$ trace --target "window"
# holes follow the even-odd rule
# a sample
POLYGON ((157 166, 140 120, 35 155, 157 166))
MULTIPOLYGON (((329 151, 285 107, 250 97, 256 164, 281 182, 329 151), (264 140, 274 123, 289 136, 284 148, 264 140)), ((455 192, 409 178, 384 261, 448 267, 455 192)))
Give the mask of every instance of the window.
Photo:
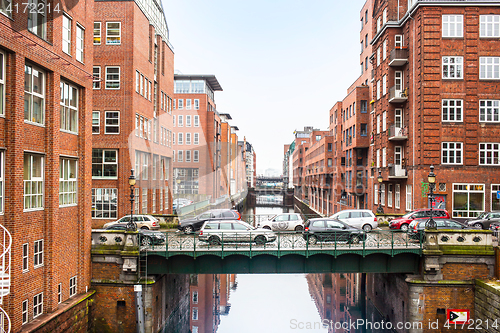
POLYGON ((178 102, 178 109, 181 110, 183 109, 183 101, 184 101, 183 99, 179 99, 178 102))
POLYGON ((463 57, 457 56, 446 56, 442 58, 442 79, 463 79, 463 57))
POLYGON ((480 71, 479 69, 480 75, 480 79, 500 79, 500 57, 480 57, 480 71))
POLYGON ((453 100, 455 99, 443 99, 442 102, 442 121, 445 122, 462 122, 463 118, 462 101, 461 99, 453 100))
POLYGON ((374 201, 374 205, 378 205, 378 186, 376 183, 374 186, 374 193, 373 191, 374 195, 373 194, 374 201))
POLYGON ((22 270, 23 272, 27 272, 29 269, 29 245, 30 244, 26 243, 22 245, 22 270))
POLYGON ((5 185, 4 184, 5 178, 4 173, 5 175, 5 158, 4 151, 0 151, 0 214, 3 214, 4 210, 4 189, 5 185))
POLYGON ((120 130, 120 113, 117 111, 106 111, 105 114, 105 134, 119 134, 120 130))
POLYGON ((387 91, 387 75, 384 75, 382 81, 382 95, 386 95, 387 91))
POLYGON ((178 156, 177 161, 179 162, 183 162, 183 151, 181 150, 178 151, 178 156))
POLYGON ((24 98, 24 117, 25 121, 41 124, 44 124, 45 83, 45 74, 31 65, 25 65, 25 80, 24 89, 25 93, 24 98))
POLYGON ((4 115, 5 113, 5 91, 6 93, 5 86, 5 76, 6 66, 5 62, 6 62, 5 54, 1 52, 0 53, 0 115, 4 115))
POLYGON ((381 126, 381 122, 380 115, 377 115, 377 134, 380 133, 381 126))
POLYGON ((381 200, 381 205, 385 206, 385 184, 381 184, 380 186, 381 190, 381 195, 380 202, 381 200))
POLYGON ((198 291, 193 291, 192 296, 192 303, 194 304, 198 304, 198 291))
POLYGON ((178 115, 177 119, 178 118, 177 122, 178 120, 178 127, 182 127, 184 126, 183 121, 183 115, 178 115))
POLYGON ((184 144, 183 143, 183 133, 178 133, 178 140, 177 144, 180 145, 184 144))
POLYGON ((60 161, 59 191, 59 205, 62 206, 73 205, 77 203, 77 161, 73 159, 61 158, 60 161))
POLYGON ((395 35, 395 48, 402 48, 404 45, 403 35, 395 35))
POLYGON ((388 184, 387 187, 387 205, 388 207, 392 207, 392 199, 393 193, 392 186, 393 186, 392 184, 388 184))
POLYGON ((147 214, 147 210, 148 204, 147 202, 148 198, 147 199, 148 190, 145 188, 143 188, 142 191, 142 214, 147 214))
POLYGON ((92 114, 92 133, 95 134, 99 134, 100 132, 100 112, 98 111, 93 111, 92 114))
POLYGON ((378 48, 377 49, 377 66, 379 66, 381 62, 381 51, 380 47, 378 48))
MULTIPOLYGON (((92 218, 105 219, 117 218, 117 188, 92 188, 92 218)), ((136 204, 138 201, 136 198, 136 204)))
POLYGON ((116 150, 94 149, 92 151, 92 176, 94 179, 111 178, 117 179, 118 151, 116 150))
POLYGON ((500 155, 500 143, 479 143, 479 165, 492 165, 499 166, 500 164, 499 153, 500 155))
POLYGON ((470 218, 478 216, 482 212, 484 211, 485 195, 485 188, 484 184, 477 184, 457 183, 453 183, 453 196, 452 213, 452 217, 459 217, 470 218))
POLYGON ((44 168, 44 160, 43 156, 39 155, 29 154, 24 154, 24 177, 23 175, 24 183, 24 209, 27 210, 43 208, 43 198, 44 176, 43 172, 44 168))
POLYGON ((191 110, 191 99, 186 99, 186 110, 191 110))
POLYGON ((107 22, 106 25, 106 44, 115 44, 113 45, 121 44, 121 23, 119 22, 107 22))
POLYGON ((71 54, 71 30, 72 20, 68 16, 64 14, 62 17, 63 17, 62 38, 62 51, 68 54, 71 54))
POLYGON ((442 37, 450 37, 452 38, 463 37, 463 15, 443 15, 442 18, 442 37))
POLYGON ((499 108, 500 110, 500 100, 480 100, 479 105, 480 105, 479 110, 479 121, 482 122, 499 122, 500 120, 500 113, 499 108))
POLYGON ((367 136, 367 124, 360 124, 360 136, 367 136))
POLYGON ((491 187, 491 211, 500 211, 500 199, 496 197, 498 196, 496 194, 499 190, 500 192, 500 184, 492 184, 491 187))
POLYGON ((381 92, 381 83, 379 79, 377 82, 376 95, 377 93, 377 100, 379 100, 381 96, 380 94, 381 92))
POLYGON ((382 114, 382 131, 386 131, 387 123, 387 113, 385 110, 382 114))
POLYGON ((400 184, 395 184, 395 208, 398 209, 400 208, 400 184))
MULTIPOLYGON (((28 29, 33 33, 42 39, 46 39, 46 7, 50 5, 46 3, 46 0, 32 0, 27 3, 23 3, 23 5, 30 5, 26 8, 25 6, 24 11, 28 13, 28 29)), ((5 4, 3 0, 0 4, 1 5, 5 4)), ((12 7, 18 8, 17 4, 12 7)), ((11 4, 13 2, 7 1, 11 4)))
POLYGON ((62 283, 59 283, 58 286, 58 304, 62 302, 62 283))
POLYGON ((22 323, 23 325, 27 323, 28 323, 28 300, 24 300, 22 303, 22 323))
POLYGON ((379 32, 382 26, 382 18, 380 15, 377 20, 377 33, 379 32))
POLYGON ((187 162, 191 162, 191 152, 190 150, 186 150, 185 153, 185 161, 187 162))
POLYGON ((78 92, 77 88, 65 82, 61 81, 60 84, 60 122, 61 130, 68 131, 74 133, 78 133, 78 92))
POLYGON ((101 22, 94 22, 93 39, 93 44, 96 45, 100 45, 101 43, 101 22))
POLYGON ((100 89, 101 87, 101 67, 99 66, 94 66, 93 69, 93 89, 100 89))
POLYGON ((76 295, 77 291, 77 276, 73 276, 75 277, 71 277, 69 281, 69 297, 76 295))
POLYGON ((199 127, 199 117, 200 116, 196 115, 194 117, 194 127, 199 127))
POLYGON ((199 99, 194 99, 194 109, 197 110, 199 109, 199 99))
POLYGON ((385 146, 382 150, 382 167, 386 167, 387 165, 387 160, 386 149, 385 146))
POLYGON ((411 211, 412 209, 412 185, 407 185, 406 188, 406 209, 407 211, 411 211))
POLYGON ((383 53, 382 51, 383 56, 383 60, 385 60, 387 57, 387 43, 388 43, 387 39, 385 39, 383 45, 383 53))
POLYGON ((0 12, 9 17, 12 17, 12 0, 1 0, 0 3, 0 12))
POLYGON ((106 67, 106 75, 105 88, 108 89, 120 89, 120 67, 106 67))
POLYGON ((462 143, 460 142, 442 142, 442 164, 462 164, 462 143))
POLYGON ((496 37, 500 37, 500 15, 480 15, 480 37, 489 38, 496 37))
POLYGON ((143 97, 144 95, 144 75, 141 74, 140 77, 140 93, 143 97))
POLYGON ((143 181, 148 179, 148 173, 149 159, 149 155, 146 153, 143 154, 142 162, 143 162, 142 167, 142 171, 141 172, 143 181))
POLYGON ((376 152, 376 167, 379 168, 380 168, 380 149, 377 149, 376 152))
POLYGON ((190 145, 191 143, 191 133, 186 133, 185 140, 186 145, 190 145))
POLYGON ((33 318, 35 318, 39 316, 43 313, 43 292, 34 296, 33 301, 33 318))
POLYGON ((42 238, 42 240, 38 240, 34 242, 34 256, 33 260, 34 264, 34 268, 37 268, 43 266, 43 257, 44 251, 43 246, 44 248, 43 240, 42 238))
POLYGON ((383 12, 383 18, 382 22, 384 25, 387 21, 387 7, 386 7, 383 12))
POLYGON ((191 127, 191 115, 186 115, 186 127, 191 127))
POLYGON ((139 214, 140 201, 139 194, 140 193, 139 188, 135 188, 135 197, 134 212, 135 214, 139 214))
POLYGON ((76 29, 76 59, 81 62, 83 63, 84 61, 84 32, 85 30, 81 26, 77 24, 76 29))
POLYGON ((198 150, 194 150, 193 153, 193 162, 199 162, 199 152, 198 150))
POLYGON ((156 191, 153 187, 152 194, 152 213, 155 213, 156 211, 156 191))

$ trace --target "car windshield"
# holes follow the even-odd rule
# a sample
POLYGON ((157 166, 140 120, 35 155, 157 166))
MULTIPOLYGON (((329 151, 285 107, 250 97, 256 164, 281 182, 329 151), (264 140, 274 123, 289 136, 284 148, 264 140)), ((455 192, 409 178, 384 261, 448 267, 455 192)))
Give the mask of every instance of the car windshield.
POLYGON ((403 218, 408 218, 415 212, 408 212, 410 213, 406 213, 406 214, 401 217, 403 218))
POLYGON ((251 230, 255 230, 256 228, 245 222, 239 222, 242 224, 247 227, 247 228, 251 230))

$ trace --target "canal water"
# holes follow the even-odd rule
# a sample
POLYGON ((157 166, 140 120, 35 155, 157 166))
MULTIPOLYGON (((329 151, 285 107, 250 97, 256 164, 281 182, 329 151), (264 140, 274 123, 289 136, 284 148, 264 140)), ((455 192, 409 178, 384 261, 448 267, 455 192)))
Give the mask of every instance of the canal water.
MULTIPOLYGON (((383 322, 382 318, 365 295, 363 286, 366 278, 362 273, 348 274, 330 274, 227 274, 193 275, 189 276, 189 314, 180 315, 181 321, 176 317, 166 323, 161 332, 198 333, 254 333, 315 332, 393 332, 372 324, 383 322)), ((270 208, 259 207, 242 213, 243 219, 249 214, 266 215, 272 216, 284 212, 290 212, 288 208, 270 208)), ((187 311, 185 304, 183 313, 187 311)))

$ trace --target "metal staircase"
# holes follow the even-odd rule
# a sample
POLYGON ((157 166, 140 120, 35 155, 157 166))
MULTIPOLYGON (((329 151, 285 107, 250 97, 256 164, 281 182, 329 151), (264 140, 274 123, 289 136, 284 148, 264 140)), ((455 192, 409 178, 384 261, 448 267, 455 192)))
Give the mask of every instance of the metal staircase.
POLYGON ((3 298, 10 293, 11 279, 11 252, 12 240, 11 236, 9 232, 4 226, 0 225, 0 284, 0 333, 10 333, 11 329, 11 325, 10 318, 2 307, 3 303, 3 298))

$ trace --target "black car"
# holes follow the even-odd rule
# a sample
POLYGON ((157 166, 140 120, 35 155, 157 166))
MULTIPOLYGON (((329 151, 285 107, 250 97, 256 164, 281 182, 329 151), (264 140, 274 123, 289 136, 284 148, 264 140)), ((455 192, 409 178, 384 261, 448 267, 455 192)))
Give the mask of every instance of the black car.
POLYGON ((337 219, 325 218, 317 218, 313 219, 310 219, 306 222, 303 237, 310 244, 314 244, 320 241, 344 241, 350 243, 358 243, 366 240, 366 235, 361 229, 353 227, 337 219))
MULTIPOLYGON (((438 230, 455 230, 470 229, 471 227, 465 223, 458 221, 450 219, 444 219, 440 218, 438 219, 434 219, 436 226, 438 230)), ((423 220, 416 220, 411 223, 409 227, 408 231, 409 237, 415 239, 419 239, 423 237, 426 226, 426 224, 430 219, 425 219, 423 220)))
MULTIPOLYGON (((153 231, 145 229, 138 229, 139 235, 139 241, 142 246, 155 245, 160 245, 164 244, 166 240, 166 236, 162 233, 157 231, 153 231)), ((104 230, 118 230, 127 231, 127 223, 119 223, 108 226, 104 230)))
POLYGON ((468 220, 467 223, 468 225, 478 229, 488 230, 490 226, 493 222, 500 222, 500 211, 494 211, 492 212, 482 212, 480 215, 473 219, 468 220))
POLYGON ((217 219, 218 220, 240 220, 241 216, 239 212, 235 210, 227 209, 214 209, 205 212, 195 217, 186 219, 179 221, 178 229, 187 233, 190 233, 194 231, 198 231, 203 225, 205 221, 217 219))

